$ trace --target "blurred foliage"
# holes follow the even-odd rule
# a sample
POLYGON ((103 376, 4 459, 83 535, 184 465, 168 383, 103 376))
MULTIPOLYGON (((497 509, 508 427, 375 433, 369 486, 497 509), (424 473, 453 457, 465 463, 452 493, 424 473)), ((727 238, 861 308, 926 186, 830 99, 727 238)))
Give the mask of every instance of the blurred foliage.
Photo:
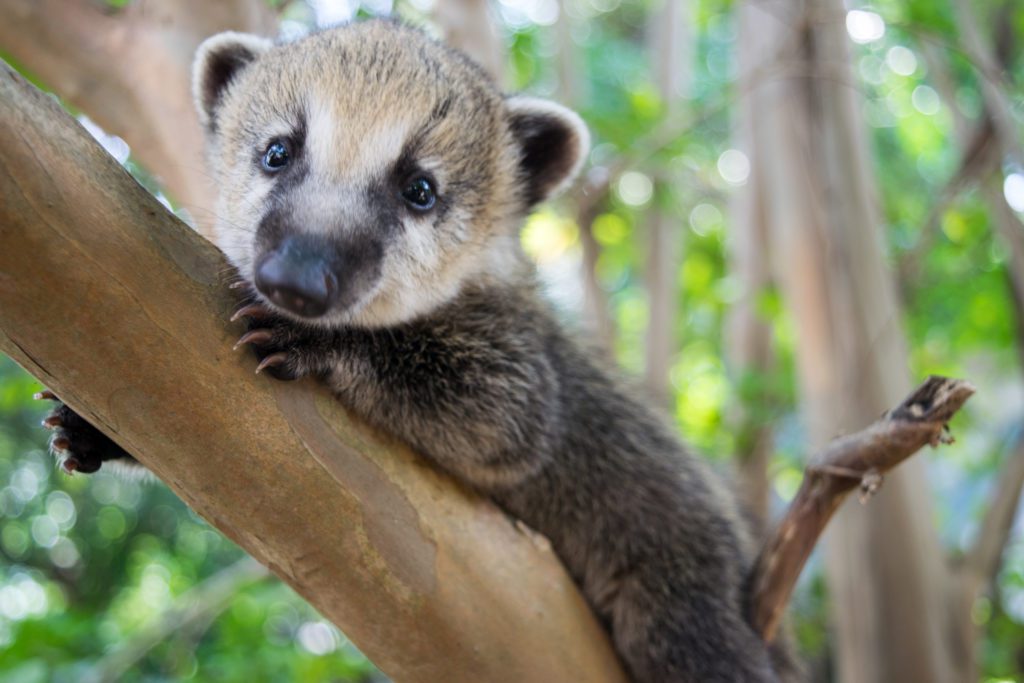
MULTIPOLYGON (((44 451, 45 437, 38 425, 46 407, 30 399, 40 385, 6 359, 0 359, 0 660, 0 680, 22 683, 83 682, 92 668, 118 650, 133 647, 143 628, 175 605, 178 598, 243 557, 242 551, 194 514, 165 487, 151 481, 104 471, 90 477, 68 476, 55 468, 53 458, 44 451)), ((121 681, 203 680, 232 681, 368 681, 372 666, 346 639, 281 582, 258 578, 227 584, 224 596, 209 596, 210 613, 159 641, 121 681)))
MULTIPOLYGON (((743 405, 750 419, 774 426, 775 457, 771 472, 776 509, 797 490, 805 451, 793 371, 797 337, 778 292, 761 292, 757 311, 771 329, 778 358, 770 375, 736 375, 724 361, 724 317, 739 294, 726 259, 731 193, 744 179, 723 176, 723 153, 731 149, 736 88, 734 3, 727 0, 693 1, 688 80, 681 97, 684 120, 666 143, 639 154, 664 125, 666 108, 652 79, 646 27, 659 3, 615 0, 566 0, 561 21, 555 0, 502 0, 494 4, 509 50, 507 85, 563 100, 581 112, 595 134, 590 172, 601 171, 623 157, 636 162, 612 183, 592 230, 602 250, 596 269, 614 317, 616 356, 631 371, 641 370, 647 314, 643 277, 645 226, 654 205, 677 217, 685 256, 678 272, 678 350, 670 376, 675 392, 674 414, 685 437, 709 457, 724 460, 745 452, 744 430, 735 428, 733 412, 743 405), (558 83, 558 57, 563 48, 571 53, 574 83, 558 83)), ((852 46, 857 88, 862 91, 886 232, 885 253, 898 274, 914 377, 935 373, 969 377, 984 389, 954 426, 961 442, 927 456, 941 537, 953 555, 968 547, 1009 449, 1021 438, 1022 387, 1015 313, 1008 286, 1008 251, 995 233, 985 196, 970 184, 945 197, 947 183, 961 164, 950 103, 941 99, 930 53, 943 62, 960 114, 973 125, 982 111, 977 71, 962 48, 949 4, 932 0, 880 0, 868 8, 884 20, 884 34, 852 46), (939 198, 947 203, 933 226, 926 223, 939 198)), ((185 593, 238 563, 243 554, 159 484, 114 476, 68 477, 54 470, 39 423, 45 409, 30 399, 39 386, 7 360, 0 360, 0 675, 5 681, 80 681, 100 661, 125 647, 185 593)), ((221 608, 148 649, 126 680, 362 681, 378 675, 346 639, 276 579, 254 580, 231 585, 221 608)), ((981 672, 989 682, 1024 678, 1024 542, 1014 533, 993 596, 979 600, 972 615, 984 633, 981 672)), ((570 199, 539 210, 524 230, 524 244, 537 261, 555 303, 572 319, 581 306, 579 233, 570 199)), ((794 628, 817 673, 828 669, 827 590, 814 561, 794 596, 794 628)), ((1007 24, 1012 37, 1024 36, 1024 6, 987 0, 976 3, 991 28, 1007 24)), ((317 3, 285 3, 283 33, 296 36, 315 22, 317 3)), ((1021 49, 1010 50, 1006 81, 1018 116, 1023 114, 1021 49)), ((430 0, 405 0, 394 9, 418 22, 429 16, 430 0)), ((368 14, 389 11, 388 1, 349 3, 350 11, 368 14)), ((128 157, 126 164, 150 190, 159 193, 158 184, 128 157)))

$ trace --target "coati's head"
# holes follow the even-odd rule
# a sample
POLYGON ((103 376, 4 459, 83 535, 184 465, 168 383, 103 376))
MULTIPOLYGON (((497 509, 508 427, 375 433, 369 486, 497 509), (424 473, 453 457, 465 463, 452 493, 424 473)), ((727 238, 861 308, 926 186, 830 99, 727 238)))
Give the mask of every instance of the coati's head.
POLYGON ((475 279, 514 277, 522 262, 516 234, 522 217, 535 205, 568 183, 580 165, 589 140, 581 119, 561 106, 524 96, 503 96, 484 72, 466 57, 439 44, 417 30, 381 19, 329 29, 292 43, 276 45, 255 36, 227 32, 208 39, 198 51, 194 69, 194 95, 207 134, 211 163, 220 194, 215 232, 217 242, 238 269, 274 307, 288 315, 322 324, 389 325, 411 319, 450 301, 466 283, 475 279))

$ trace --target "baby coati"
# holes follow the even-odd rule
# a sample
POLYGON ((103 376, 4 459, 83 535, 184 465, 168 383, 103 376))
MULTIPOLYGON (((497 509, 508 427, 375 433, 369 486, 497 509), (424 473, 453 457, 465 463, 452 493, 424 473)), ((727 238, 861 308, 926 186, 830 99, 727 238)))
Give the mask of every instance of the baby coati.
MULTIPOLYGON (((281 46, 253 36, 225 33, 205 41, 195 61, 194 92, 220 194, 216 238, 254 297, 237 313, 251 322, 238 344, 255 349, 259 369, 281 380, 313 375, 325 381, 344 404, 368 422, 392 434, 548 538, 610 634, 629 673, 637 683, 774 681, 778 679, 768 649, 746 621, 745 579, 751 562, 751 547, 730 494, 702 462, 688 453, 664 421, 635 397, 591 354, 569 337, 538 294, 534 274, 518 243, 518 227, 529 210, 570 182, 588 150, 588 133, 578 116, 558 105, 524 96, 505 96, 476 64, 413 29, 382 19, 333 28, 281 46)), ((94 472, 104 460, 128 455, 62 405, 48 420, 67 468, 94 472)))

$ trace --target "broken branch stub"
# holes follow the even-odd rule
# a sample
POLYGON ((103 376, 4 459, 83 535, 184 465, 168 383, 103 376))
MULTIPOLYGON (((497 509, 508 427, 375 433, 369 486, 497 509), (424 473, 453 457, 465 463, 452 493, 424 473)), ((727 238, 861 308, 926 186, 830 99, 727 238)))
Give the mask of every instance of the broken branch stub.
POLYGON ((806 561, 831 517, 848 494, 860 487, 862 503, 880 488, 884 474, 925 446, 951 442, 947 423, 975 391, 969 382, 932 375, 900 404, 866 429, 834 440, 807 466, 801 486, 773 535, 765 543, 752 572, 752 624, 767 642, 773 640, 796 581, 806 561))

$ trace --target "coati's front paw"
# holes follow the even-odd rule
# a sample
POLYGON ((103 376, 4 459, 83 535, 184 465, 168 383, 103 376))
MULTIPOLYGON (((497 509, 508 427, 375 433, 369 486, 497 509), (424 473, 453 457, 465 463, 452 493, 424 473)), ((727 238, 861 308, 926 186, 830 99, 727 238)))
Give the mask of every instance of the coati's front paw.
POLYGON ((123 459, 133 460, 130 455, 108 437, 62 402, 51 392, 47 390, 36 394, 36 399, 58 401, 57 406, 43 421, 43 426, 54 431, 50 441, 50 450, 59 460, 63 470, 69 473, 77 472, 92 473, 99 470, 104 460, 123 459))
POLYGON ((231 322, 244 317, 249 319, 249 330, 242 335, 234 346, 235 351, 249 344, 259 361, 256 370, 257 375, 264 372, 279 380, 287 381, 294 380, 311 373, 302 361, 305 336, 297 325, 275 314, 261 304, 248 304, 239 309, 232 317, 231 322))

